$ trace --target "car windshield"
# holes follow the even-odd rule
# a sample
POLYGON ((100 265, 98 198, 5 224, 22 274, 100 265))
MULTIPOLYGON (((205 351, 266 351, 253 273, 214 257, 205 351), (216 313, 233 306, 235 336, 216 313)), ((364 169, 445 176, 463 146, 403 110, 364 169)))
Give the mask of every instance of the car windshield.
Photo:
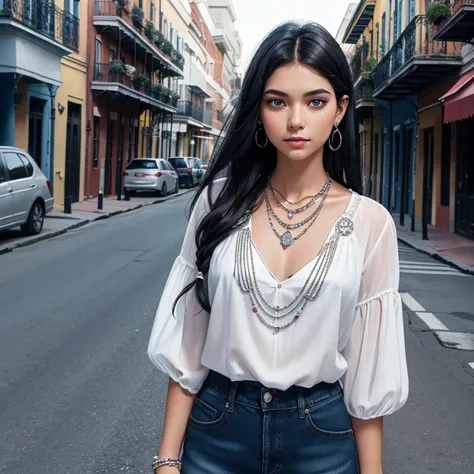
POLYGON ((171 158, 170 157, 169 162, 173 167, 178 168, 188 168, 188 165, 185 159, 183 158, 171 158))
POLYGON ((139 160, 132 160, 128 165, 126 169, 130 170, 131 169, 156 169, 158 168, 157 164, 155 160, 147 160, 141 159, 139 160))

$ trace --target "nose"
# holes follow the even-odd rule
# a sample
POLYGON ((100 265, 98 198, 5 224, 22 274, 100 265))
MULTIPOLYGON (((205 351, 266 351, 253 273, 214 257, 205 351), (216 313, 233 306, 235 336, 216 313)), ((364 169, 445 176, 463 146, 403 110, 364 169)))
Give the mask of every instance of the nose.
POLYGON ((288 121, 288 125, 290 129, 295 130, 300 130, 304 128, 304 118, 303 120, 302 112, 300 107, 297 106, 293 108, 292 107, 288 121))

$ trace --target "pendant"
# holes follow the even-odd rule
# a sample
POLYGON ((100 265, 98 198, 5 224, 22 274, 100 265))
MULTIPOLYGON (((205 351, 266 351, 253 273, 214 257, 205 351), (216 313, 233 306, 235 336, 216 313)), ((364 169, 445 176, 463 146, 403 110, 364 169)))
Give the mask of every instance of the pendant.
POLYGON ((281 244, 286 247, 291 246, 294 241, 294 239, 290 231, 285 231, 280 237, 281 244))
POLYGON ((273 331, 273 335, 277 335, 279 332, 279 328, 274 328, 273 331))
POLYGON ((292 219, 293 215, 293 212, 289 210, 287 214, 288 215, 288 219, 292 219))

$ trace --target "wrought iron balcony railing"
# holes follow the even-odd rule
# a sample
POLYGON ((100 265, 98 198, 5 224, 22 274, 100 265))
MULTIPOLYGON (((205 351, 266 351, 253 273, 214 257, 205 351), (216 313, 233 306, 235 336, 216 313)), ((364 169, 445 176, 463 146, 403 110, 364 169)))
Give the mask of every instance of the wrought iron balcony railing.
POLYGON ((360 81, 355 87, 355 98, 356 106, 357 108, 357 104, 363 101, 372 101, 374 100, 373 95, 373 87, 371 83, 367 81, 360 81))
POLYGON ((204 118, 204 112, 203 108, 198 105, 193 103, 190 101, 183 100, 179 100, 177 106, 177 112, 178 114, 193 118, 199 122, 203 122, 204 118))
POLYGON ((142 74, 136 72, 134 75, 130 75, 120 70, 116 63, 95 63, 94 68, 94 81, 108 83, 117 83, 123 85, 123 86, 141 93, 151 98, 173 107, 177 107, 177 99, 170 90, 159 84, 152 84, 151 81, 142 74))
MULTIPOLYGON (((390 80, 407 66, 417 61, 418 66, 426 63, 428 70, 415 67, 412 71, 418 75, 425 74, 439 74, 443 69, 443 65, 453 66, 457 65, 456 61, 460 58, 460 50, 458 45, 454 44, 449 44, 445 41, 439 41, 433 40, 433 28, 424 15, 417 15, 409 24, 396 41, 388 53, 384 56, 373 70, 372 75, 375 93, 386 84, 390 80)), ((417 79, 420 87, 424 85, 420 75, 417 79)), ((412 84, 415 88, 417 84, 412 84)))
POLYGON ((0 5, 0 16, 6 17, 18 22, 50 38, 75 51, 78 51, 79 45, 79 19, 72 14, 62 10, 56 6, 54 0, 4 0, 0 5))

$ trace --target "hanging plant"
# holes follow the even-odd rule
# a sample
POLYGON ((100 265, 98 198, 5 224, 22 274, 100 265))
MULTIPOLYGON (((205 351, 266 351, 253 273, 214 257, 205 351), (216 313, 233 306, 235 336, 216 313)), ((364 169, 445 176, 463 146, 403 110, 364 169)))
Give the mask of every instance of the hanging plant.
POLYGON ((138 5, 134 4, 132 8, 131 15, 133 25, 141 32, 143 27, 143 23, 144 13, 143 11, 138 5))
POLYGON ((133 87, 138 90, 145 84, 147 78, 142 74, 140 73, 135 73, 135 74, 132 80, 133 87))
POLYGON ((129 77, 133 78, 134 77, 136 73, 136 69, 134 66, 127 64, 125 66, 125 74, 129 77))
POLYGON ((163 86, 160 84, 154 84, 151 89, 153 96, 159 100, 161 100, 161 98, 163 90, 163 86))
POLYGON ((173 47, 171 42, 165 39, 163 44, 162 48, 161 48, 164 53, 169 56, 172 52, 174 48, 173 47))
POLYGON ((120 60, 114 60, 109 63, 109 70, 111 75, 123 75, 126 71, 126 69, 124 63, 120 60))
POLYGON ((158 48, 161 49, 162 49, 165 39, 163 35, 159 30, 155 30, 154 33, 153 41, 158 48))
POLYGON ((180 99, 180 95, 178 93, 174 92, 173 92, 171 96, 171 105, 174 105, 172 106, 177 107, 178 101, 180 99))
POLYGON ((155 30, 154 26, 153 21, 149 20, 146 22, 145 31, 145 35, 149 40, 153 41, 154 37, 155 30))
POLYGON ((125 7, 128 7, 129 0, 116 0, 116 7, 117 15, 120 16, 121 16, 123 9, 125 9, 125 7))
POLYGON ((435 2, 428 6, 426 13, 426 18, 431 24, 438 25, 451 15, 451 11, 450 7, 446 4, 441 2, 435 2))

